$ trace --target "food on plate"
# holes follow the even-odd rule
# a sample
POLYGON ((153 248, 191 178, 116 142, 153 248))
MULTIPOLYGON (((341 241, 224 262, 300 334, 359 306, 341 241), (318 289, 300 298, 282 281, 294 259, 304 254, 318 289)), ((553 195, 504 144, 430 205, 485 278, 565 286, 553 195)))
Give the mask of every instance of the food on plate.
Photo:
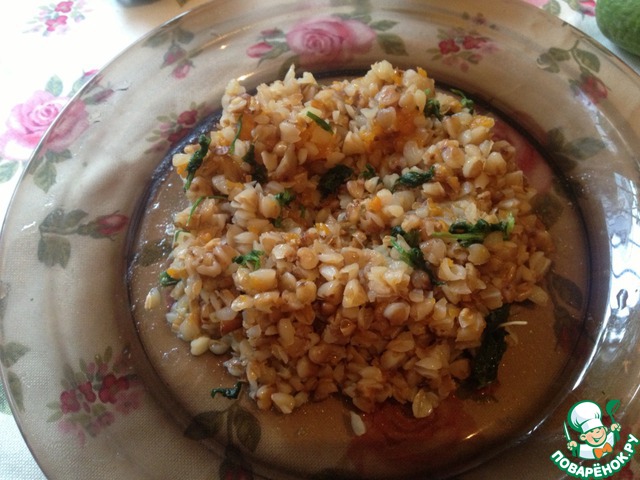
MULTIPOLYGON (((226 86, 221 117, 215 129, 173 157, 174 170, 182 177, 189 207, 175 214, 172 250, 160 284, 169 288, 170 304, 166 318, 176 335, 190 343, 191 353, 226 355, 225 368, 245 383, 259 408, 289 413, 307 401, 320 401, 336 393, 348 397, 359 410, 369 412, 390 399, 410 405, 415 417, 426 417, 465 380, 480 388, 495 380, 498 364, 505 350, 510 306, 520 303, 545 304, 549 298, 540 283, 551 265, 552 239, 530 204, 535 193, 515 163, 513 145, 492 137, 493 118, 480 113, 462 91, 441 92, 422 68, 401 70, 382 60, 359 78, 321 83, 308 71, 297 77, 292 67, 282 80, 260 85, 252 95, 235 79, 226 86)), ((157 293, 148 297, 148 307, 157 302, 157 293)))

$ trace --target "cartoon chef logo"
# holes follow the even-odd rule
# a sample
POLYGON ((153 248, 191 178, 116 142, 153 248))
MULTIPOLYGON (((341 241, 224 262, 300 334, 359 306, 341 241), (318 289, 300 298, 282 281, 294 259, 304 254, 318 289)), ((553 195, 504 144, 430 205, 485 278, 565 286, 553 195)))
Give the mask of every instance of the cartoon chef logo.
POLYGON ((625 441, 615 445, 621 440, 621 426, 614 417, 620 405, 620 400, 609 400, 605 407, 606 418, 599 405, 593 401, 583 400, 573 405, 568 412, 564 427, 564 435, 567 442, 566 447, 572 455, 565 455, 562 450, 558 450, 552 454, 550 458, 553 463, 564 472, 571 476, 582 480, 606 478, 614 475, 627 465, 636 452, 636 447, 640 442, 633 434, 629 433, 625 441), (575 461, 571 460, 571 456, 581 459, 575 461), (594 462, 582 462, 582 460, 594 460, 594 462))
POLYGON ((570 427, 579 434, 580 443, 571 439, 565 422, 565 434, 568 440, 567 447, 573 455, 583 459, 599 459, 613 452, 613 447, 620 437, 620 424, 616 423, 613 416, 619 405, 619 401, 614 401, 607 403, 606 410, 611 420, 611 424, 609 428, 604 425, 602 419, 602 410, 597 404, 591 401, 582 401, 575 404, 568 413, 567 420, 570 427))

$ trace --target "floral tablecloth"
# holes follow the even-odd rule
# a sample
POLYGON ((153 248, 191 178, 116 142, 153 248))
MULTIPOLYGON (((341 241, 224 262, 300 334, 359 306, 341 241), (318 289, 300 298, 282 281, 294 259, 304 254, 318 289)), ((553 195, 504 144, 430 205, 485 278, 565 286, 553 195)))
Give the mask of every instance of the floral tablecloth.
MULTIPOLYGON (((11 5, 0 18, 0 39, 5 47, 0 58, 0 172, 0 219, 4 216, 14 190, 33 150, 48 127, 73 94, 103 66, 135 40, 169 19, 201 4, 207 0, 76 0, 64 1, 22 0, 11 5)), ((5 391, 0 383, 0 480, 12 480, 45 478, 26 445, 15 422, 5 391)), ((640 73, 640 59, 617 48, 602 36, 597 27, 594 15, 595 0, 526 0, 584 31, 605 45, 640 73)), ((185 75, 190 67, 189 61, 184 59, 181 45, 175 42, 165 53, 165 62, 175 76, 185 75)), ((0 335, 0 360, 7 368, 25 353, 3 344, 0 335)), ((255 49, 268 48, 267 44, 255 45, 255 49)), ((118 218, 111 218, 104 221, 113 222, 118 218)), ((256 50, 256 56, 265 53, 256 50)))

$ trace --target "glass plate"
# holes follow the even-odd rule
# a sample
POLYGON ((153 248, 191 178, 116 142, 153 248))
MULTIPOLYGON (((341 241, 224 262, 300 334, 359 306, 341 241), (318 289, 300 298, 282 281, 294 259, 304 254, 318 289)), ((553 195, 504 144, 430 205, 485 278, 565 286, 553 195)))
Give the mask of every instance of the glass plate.
POLYGON ((551 457, 559 450, 569 457, 566 435, 577 440, 579 433, 565 431, 564 424, 570 406, 583 399, 603 405, 612 398, 620 401, 615 417, 625 434, 638 432, 638 300, 640 283, 634 261, 639 256, 638 205, 640 126, 631 120, 640 114, 639 76, 591 39, 536 8, 510 0, 479 3, 473 0, 425 1, 226 1, 211 2, 172 20, 137 42, 98 74, 70 103, 38 148, 17 190, 4 226, 1 253, 1 320, 2 372, 20 428, 45 473, 52 478, 402 478, 457 475, 461 478, 514 478, 529 470, 537 478, 561 478, 563 474, 551 457), (322 77, 345 77, 364 70, 382 58, 401 68, 424 67, 440 85, 459 88, 514 126, 504 130, 525 151, 535 145, 549 162, 543 164, 533 152, 522 166, 541 192, 537 206, 556 237, 558 250, 547 286, 555 303, 529 317, 527 326, 517 330, 519 342, 507 350, 497 386, 486 396, 460 394, 445 403, 425 422, 412 422, 392 411, 364 418, 368 433, 358 438, 351 428, 349 407, 338 399, 305 406, 290 416, 258 411, 242 394, 238 401, 210 396, 210 388, 232 384, 213 356, 190 358, 187 345, 174 337, 160 315, 141 313, 146 290, 155 281, 168 247, 162 241, 177 186, 167 167, 168 155, 204 127, 218 109, 226 81, 235 77, 249 88, 280 78, 291 62, 322 77))

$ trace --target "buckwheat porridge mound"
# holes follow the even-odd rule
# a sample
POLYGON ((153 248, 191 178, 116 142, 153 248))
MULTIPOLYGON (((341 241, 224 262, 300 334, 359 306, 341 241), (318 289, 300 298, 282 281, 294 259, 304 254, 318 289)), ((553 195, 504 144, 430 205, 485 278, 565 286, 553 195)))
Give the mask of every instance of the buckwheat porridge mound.
MULTIPOLYGON (((191 353, 225 355, 227 371, 248 384, 249 393, 259 407, 289 413, 307 401, 320 401, 335 393, 349 397, 357 408, 367 413, 389 399, 411 404, 414 417, 425 417, 470 374, 490 315, 518 302, 547 303, 548 297, 540 283, 550 266, 551 238, 529 203, 535 193, 515 163, 512 144, 492 138, 493 118, 477 113, 465 95, 441 92, 422 68, 401 70, 382 60, 361 77, 322 85, 309 72, 297 77, 292 67, 283 80, 259 86, 252 96, 234 79, 226 87, 221 118, 215 129, 173 157, 173 166, 182 179, 190 206, 174 215, 173 248, 161 283, 170 289, 171 300, 167 320, 177 336, 190 343, 191 353)), ((160 303, 156 288, 146 300, 149 308, 160 303)))

